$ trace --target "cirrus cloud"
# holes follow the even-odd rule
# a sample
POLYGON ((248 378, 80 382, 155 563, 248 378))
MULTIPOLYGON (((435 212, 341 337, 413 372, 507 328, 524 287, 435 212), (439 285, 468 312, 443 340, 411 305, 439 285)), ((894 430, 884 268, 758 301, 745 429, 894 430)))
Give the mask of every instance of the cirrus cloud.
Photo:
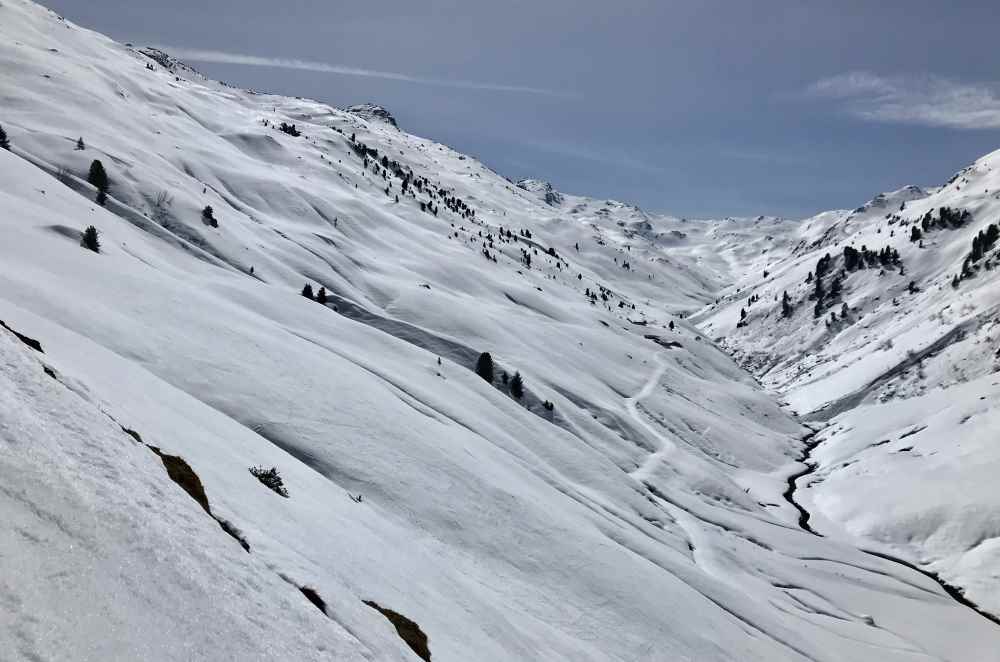
POLYGON ((964 83, 934 75, 912 76, 885 76, 863 71, 854 71, 818 80, 807 87, 806 93, 808 97, 832 100, 842 105, 843 110, 853 116, 870 121, 910 124, 957 129, 1000 129, 1000 86, 995 83, 964 83))

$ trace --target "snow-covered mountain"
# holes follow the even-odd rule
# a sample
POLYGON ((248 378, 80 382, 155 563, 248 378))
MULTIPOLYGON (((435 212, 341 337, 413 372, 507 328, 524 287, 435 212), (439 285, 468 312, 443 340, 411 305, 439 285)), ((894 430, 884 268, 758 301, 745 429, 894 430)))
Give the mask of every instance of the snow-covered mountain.
POLYGON ((953 289, 951 279, 992 210, 990 156, 939 191, 903 190, 851 212, 833 212, 802 222, 768 217, 703 221, 655 215, 623 203, 571 195, 535 179, 513 183, 474 159, 399 129, 386 110, 369 104, 340 110, 318 102, 237 89, 208 79, 162 52, 118 44, 26 0, 0 2, 0 122, 11 145, 0 153, 0 508, 5 525, 0 540, 0 650, 13 659, 192 660, 998 660, 1000 625, 983 615, 1000 613, 989 583, 996 572, 989 480, 997 391, 992 379, 988 250, 953 289), (892 244, 905 268, 849 270, 838 294, 853 312, 840 320, 840 299, 825 297, 818 319, 803 280, 828 251, 828 285, 851 242, 874 249, 892 244), (921 247, 908 236, 929 210, 944 206, 972 214, 956 226, 929 223, 921 247), (88 225, 98 230, 99 252, 80 246, 88 225), (484 351, 493 357, 493 380, 476 373, 484 351), (790 292, 792 313, 781 319, 780 290, 790 292), (815 471, 799 461, 810 437, 815 471), (105 185, 89 173, 96 159, 108 176, 105 185), (759 294, 740 327, 739 308, 759 294))
POLYGON ((819 531, 858 540, 858 544, 905 557, 963 587, 969 596, 995 613, 1000 612, 996 583, 1000 559, 1000 500, 989 479, 1000 467, 996 430, 1000 429, 1000 301, 996 268, 1000 260, 997 225, 1000 221, 1000 151, 987 155, 955 175, 945 186, 930 190, 911 187, 880 195, 856 210, 823 214, 790 227, 782 246, 763 257, 714 303, 695 316, 702 329, 728 347, 771 391, 781 393, 793 410, 812 422, 825 424, 813 456, 816 466, 803 494, 819 531))

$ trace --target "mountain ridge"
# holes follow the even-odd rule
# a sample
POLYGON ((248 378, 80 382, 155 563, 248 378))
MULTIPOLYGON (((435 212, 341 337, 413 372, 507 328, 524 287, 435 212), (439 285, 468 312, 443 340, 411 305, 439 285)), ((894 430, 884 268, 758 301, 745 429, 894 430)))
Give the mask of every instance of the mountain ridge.
MULTIPOLYGON (((802 439, 812 432, 774 394, 804 415, 812 401, 797 345, 827 329, 800 306, 794 323, 765 327, 764 269, 795 283, 819 256, 795 246, 824 236, 849 238, 844 212, 826 213, 792 229, 788 220, 699 221, 649 214, 627 204, 561 193, 558 208, 449 147, 321 103, 229 87, 87 31, 26 0, 0 4, 0 119, 12 146, 0 152, 0 229, 0 320, 45 348, 40 355, 1 330, 0 511, 17 529, 0 547, 15 569, 4 581, 5 649, 25 658, 163 659, 606 660, 991 659, 1000 630, 917 571, 857 550, 873 538, 841 529, 860 508, 848 499, 860 478, 842 473, 852 451, 885 432, 891 440, 871 468, 898 472, 882 496, 926 504, 896 462, 925 441, 918 424, 983 447, 996 410, 970 378, 958 409, 950 409, 932 392, 853 407, 821 432, 813 457, 824 482, 797 487, 821 538, 801 529, 797 506, 782 496, 801 464, 802 439), (211 511, 204 511, 144 444, 182 461, 198 478, 211 511), (768 338, 790 382, 748 360, 768 338), (111 180, 103 207, 86 175, 99 159, 111 180), (100 233, 100 252, 84 250, 77 234, 92 224, 100 233), (287 498, 248 469, 276 467, 287 498), (756 293, 751 322, 736 329, 741 304, 756 293), (481 352, 491 354, 492 379, 475 372, 481 352), (118 607, 94 589, 103 581, 117 587, 118 607), (873 404, 906 411, 864 417, 873 404), (39 591, 39 579, 55 573, 65 580, 39 591), (519 373, 524 395, 509 387, 519 373)), ((990 610, 991 539, 956 557, 955 549, 994 526, 986 508, 948 524, 955 509, 992 503, 985 488, 934 513, 877 520, 871 529, 926 542, 898 555, 933 569, 990 610), (926 565, 917 554, 942 554, 926 565)), ((947 256, 907 269, 932 281, 950 273, 975 228, 933 230, 947 256)), ((985 486, 992 463, 984 460, 960 475, 985 486)), ((984 268, 962 284, 986 297, 984 268)), ((854 271, 844 290, 861 292, 864 274, 854 271)), ((850 227, 879 226, 872 210, 850 227)))

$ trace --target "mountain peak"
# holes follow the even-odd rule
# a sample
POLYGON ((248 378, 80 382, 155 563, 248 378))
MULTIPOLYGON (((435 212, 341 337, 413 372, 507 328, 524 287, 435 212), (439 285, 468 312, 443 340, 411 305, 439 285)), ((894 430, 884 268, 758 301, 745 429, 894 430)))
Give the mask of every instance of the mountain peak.
POLYGON ((347 111, 369 121, 379 121, 390 125, 398 129, 397 121, 389 111, 380 105, 372 103, 363 103, 361 104, 356 104, 346 108, 347 111))
POLYGON ((564 196, 554 188, 552 184, 546 181, 542 180, 528 178, 519 180, 516 185, 519 188, 535 194, 544 199, 545 203, 551 206, 560 206, 564 200, 564 196))

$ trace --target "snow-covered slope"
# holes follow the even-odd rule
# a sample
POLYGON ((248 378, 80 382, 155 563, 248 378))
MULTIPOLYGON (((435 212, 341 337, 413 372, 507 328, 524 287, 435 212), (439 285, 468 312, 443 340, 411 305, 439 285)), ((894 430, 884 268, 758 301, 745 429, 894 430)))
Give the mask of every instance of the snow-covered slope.
POLYGON ((1000 500, 990 478, 1000 467, 1000 453, 995 442, 1000 420, 997 404, 1000 349, 999 245, 981 241, 1000 220, 1000 152, 991 153, 958 173, 945 186, 927 191, 913 186, 879 196, 852 212, 827 213, 788 229, 792 238, 767 273, 750 272, 696 318, 707 334, 718 338, 771 389, 782 394, 792 408, 812 421, 829 423, 814 454, 818 469, 805 483, 805 499, 822 521, 819 531, 846 533, 866 545, 906 557, 967 590, 969 596, 995 613, 1000 610, 996 583, 1000 557, 1000 500), (789 305, 784 313, 781 300, 787 292, 789 305), (974 242, 983 246, 973 255, 974 242), (823 274, 817 287, 817 268, 823 274))
POLYGON ((741 270, 762 268, 759 250, 793 250, 779 238, 788 221, 759 218, 760 227, 660 217, 621 203, 571 196, 540 185, 516 185, 469 157, 401 131, 378 116, 223 86, 155 51, 129 48, 72 24, 25 0, 0 3, 0 121, 12 145, 0 155, 0 321, 40 345, 40 353, 0 328, 0 512, 6 522, 0 554, 8 571, 0 580, 0 648, 17 659, 722 660, 857 660, 996 659, 1000 627, 953 599, 931 578, 835 537, 818 538, 799 527, 800 512, 783 496, 808 431, 684 315, 712 303, 741 270), (110 176, 107 204, 98 205, 86 171, 97 158, 110 176), (247 469, 278 467, 288 498, 271 491, 247 469), (471 370, 483 350, 491 352, 498 374, 490 384, 471 370), (99 254, 80 247, 80 232, 91 224, 101 232, 99 254), (523 376, 525 394, 515 399, 500 371, 523 376), (325 305, 299 295, 304 284, 329 293, 325 305))

